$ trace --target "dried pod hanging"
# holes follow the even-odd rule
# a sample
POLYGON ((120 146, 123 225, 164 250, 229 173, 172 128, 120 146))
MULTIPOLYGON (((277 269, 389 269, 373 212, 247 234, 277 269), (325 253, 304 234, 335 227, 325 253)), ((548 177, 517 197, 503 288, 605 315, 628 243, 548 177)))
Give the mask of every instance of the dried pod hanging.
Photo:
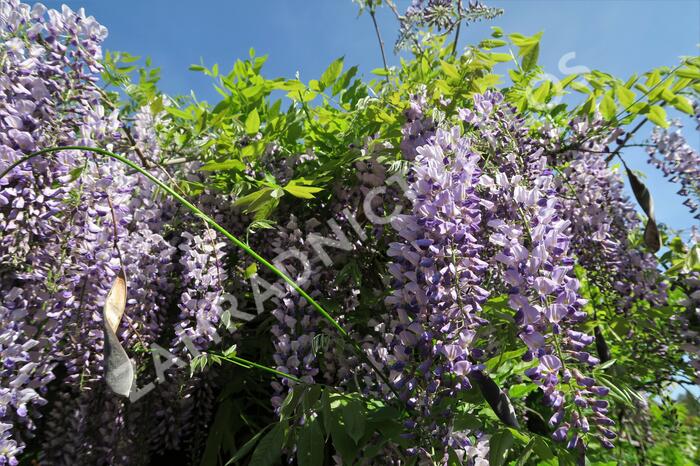
POLYGON ((118 274, 106 298, 103 311, 105 338, 104 344, 105 378, 108 386, 114 393, 124 396, 129 396, 134 380, 134 371, 132 363, 124 349, 121 345, 117 336, 117 332, 123 314, 125 310, 127 291, 126 278, 123 268, 118 274))
POLYGON ((644 241, 647 247, 654 253, 660 249, 661 245, 661 240, 659 231, 655 220, 653 199, 648 189, 640 179, 625 165, 626 171, 635 197, 645 213, 648 217, 644 232, 644 241))
POLYGON ((513 405, 508 397, 489 376, 481 371, 474 371, 470 376, 471 380, 475 381, 484 398, 491 407, 500 420, 506 425, 515 428, 520 428, 513 405))

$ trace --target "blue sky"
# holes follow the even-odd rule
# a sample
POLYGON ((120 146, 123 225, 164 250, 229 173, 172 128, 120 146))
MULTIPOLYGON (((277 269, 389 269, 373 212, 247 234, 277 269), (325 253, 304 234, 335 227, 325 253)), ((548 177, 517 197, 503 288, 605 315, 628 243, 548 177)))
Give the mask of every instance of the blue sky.
MULTIPOLYGON (((251 46, 260 54, 270 54, 265 70, 267 76, 292 76, 299 70, 302 80, 317 78, 331 61, 345 55, 346 63, 355 64, 368 76, 371 69, 382 66, 374 30, 367 15, 357 16, 357 5, 348 0, 268 0, 250 1, 216 0, 70 0, 66 1, 43 1, 47 6, 57 8, 64 2, 72 8, 83 7, 110 30, 105 48, 151 57, 154 65, 162 67, 162 87, 167 93, 180 94, 193 90, 200 99, 215 101, 217 97, 209 79, 198 73, 188 71, 188 65, 202 61, 207 65, 217 63, 226 71, 238 57, 246 57, 251 46)), ((700 0, 615 0, 611 1, 545 0, 490 0, 486 4, 506 9, 504 15, 492 21, 473 25, 463 30, 460 44, 475 43, 489 35, 491 25, 501 26, 506 32, 518 32, 529 35, 544 30, 540 61, 549 72, 560 78, 565 75, 558 71, 558 62, 564 54, 575 52, 576 56, 568 62, 570 66, 580 65, 625 77, 662 65, 674 66, 682 55, 697 55, 700 41, 700 0)), ((676 228, 687 228, 700 222, 694 220, 675 193, 677 189, 646 164, 646 155, 636 147, 624 153, 629 164, 648 173, 648 184, 657 204, 657 219, 676 228)), ((393 47, 397 23, 387 8, 378 12, 379 22, 389 53, 393 47)), ((688 141, 696 148, 700 147, 700 134, 690 125, 686 130, 688 141)), ((401 10, 410 2, 398 0, 401 10)), ((390 53, 390 65, 399 61, 390 53)), ((637 143, 649 133, 641 131, 637 143)))

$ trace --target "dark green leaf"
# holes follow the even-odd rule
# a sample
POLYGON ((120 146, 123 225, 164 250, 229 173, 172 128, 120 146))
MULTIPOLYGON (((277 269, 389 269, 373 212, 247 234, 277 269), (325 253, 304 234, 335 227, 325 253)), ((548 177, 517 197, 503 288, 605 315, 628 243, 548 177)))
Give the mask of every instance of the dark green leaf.
POLYGON ((329 389, 324 389, 321 398, 321 413, 323 417, 323 426, 326 433, 330 432, 333 424, 334 418, 331 408, 329 389))
POLYGON ((313 384, 308 387, 304 394, 302 398, 302 406, 306 414, 314 407, 321 397, 322 389, 321 385, 313 384))
POLYGON ((287 396, 283 401, 280 407, 280 417, 283 419, 291 417, 294 413, 299 405, 303 397, 306 390, 306 385, 300 385, 302 384, 296 386, 289 392, 287 396))
POLYGON ((533 444, 532 444, 534 452, 538 455, 540 459, 544 460, 548 460, 554 458, 554 454, 553 454, 551 449, 545 440, 540 437, 536 436, 533 440, 533 444))
POLYGON ((491 436, 489 440, 489 465, 494 466, 502 466, 506 462, 510 448, 513 446, 513 438, 511 432, 508 430, 502 430, 491 436))
POLYGON ((473 414, 467 413, 456 413, 454 419, 454 430, 458 432, 468 430, 473 430, 479 428, 483 424, 481 420, 473 414))
POLYGON ((320 466, 323 464, 324 452, 324 439, 318 416, 312 420, 307 420, 307 423, 301 429, 299 433, 297 445, 297 461, 299 466, 320 466))
POLYGON ((278 463, 282 455, 282 449, 284 441, 286 427, 285 423, 278 423, 261 439, 251 457, 250 464, 258 466, 272 466, 278 463))
POLYGON ((343 464, 352 464, 357 452, 357 444, 352 440, 338 420, 337 415, 339 413, 334 412, 331 422, 331 428, 330 430, 334 448, 341 456, 343 460, 343 464))
POLYGON ((224 442, 224 437, 232 435, 231 431, 233 427, 231 420, 233 416, 232 407, 233 405, 230 399, 225 399, 219 406, 216 413, 214 421, 209 431, 205 449, 199 466, 218 466, 218 458, 219 452, 224 442))
POLYGON ((226 464, 226 466, 231 465, 245 457, 252 449, 257 443, 260 438, 272 425, 268 425, 257 433, 247 442, 240 448, 236 452, 226 464))
POLYGON ((82 174, 85 168, 85 166, 81 166, 70 170, 69 174, 70 176, 70 182, 72 182, 78 179, 82 174))

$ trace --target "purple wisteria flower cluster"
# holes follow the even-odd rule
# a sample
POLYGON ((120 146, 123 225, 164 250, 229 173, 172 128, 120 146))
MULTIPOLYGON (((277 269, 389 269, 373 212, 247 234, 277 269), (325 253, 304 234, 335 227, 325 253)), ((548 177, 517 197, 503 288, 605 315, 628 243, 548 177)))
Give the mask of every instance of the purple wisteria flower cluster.
MULTIPOLYGON (((118 270, 124 268, 129 288, 126 315, 117 334, 139 368, 150 365, 149 346, 156 342, 180 354, 184 348, 182 337, 187 334, 197 348, 206 349, 220 317, 219 301, 226 272, 216 273, 224 254, 220 242, 207 231, 204 236, 164 235, 163 227, 173 222, 177 209, 143 179, 128 173, 122 164, 73 151, 64 151, 46 158, 37 157, 20 166, 0 181, 0 291, 1 355, 4 367, 0 375, 0 464, 16 464, 27 443, 33 440, 37 424, 42 424, 42 438, 50 447, 43 450, 44 460, 52 464, 136 464, 140 458, 131 451, 143 439, 152 438, 144 453, 178 442, 184 429, 176 429, 178 440, 166 432, 196 416, 206 420, 214 399, 202 395, 211 384, 206 380, 182 378, 167 389, 154 391, 150 404, 130 405, 107 391, 103 377, 102 304, 118 270), (174 319, 165 312, 179 302, 182 312, 174 319), (149 418, 151 422, 126 422, 137 417, 149 418), (186 416, 175 423, 174 416, 186 416)), ((0 108, 0 170, 34 150, 54 145, 82 145, 121 149, 131 157, 138 157, 122 132, 125 128, 117 111, 105 109, 104 96, 97 84, 102 58, 100 45, 107 30, 81 10, 50 10, 37 3, 33 8, 14 0, 0 0, 0 108)), ((131 130, 139 155, 157 161, 159 149, 155 128, 159 116, 140 108, 131 130)))
MULTIPOLYGON (((319 373, 317 353, 314 349, 314 340, 322 334, 322 325, 320 316, 312 309, 310 304, 288 285, 276 285, 271 289, 275 294, 275 304, 272 314, 276 320, 271 329, 275 351, 273 358, 276 369, 290 374, 307 383, 314 383, 319 373)), ((322 296, 322 284, 330 283, 329 271, 321 268, 316 264, 311 267, 311 262, 301 263, 310 260, 312 251, 307 247, 294 258, 284 262, 285 270, 297 281, 305 282, 305 287, 313 298, 322 296)), ((278 238, 273 243, 273 249, 279 255, 293 247, 304 246, 306 235, 302 232, 296 218, 292 218, 279 232, 278 238)), ((271 382, 274 392, 271 403, 275 409, 279 409, 292 382, 288 380, 271 382)))
MULTIPOLYGON (((548 166, 543 143, 530 137, 526 126, 497 92, 474 96, 474 108, 459 111, 464 128, 439 129, 421 146, 404 148, 407 158, 413 161, 408 180, 412 211, 391 221, 398 237, 388 250, 393 292, 385 301, 392 311, 384 363, 390 371, 390 379, 409 409, 417 414, 410 426, 418 434, 452 439, 447 442, 453 450, 468 448, 472 440, 458 433, 443 432, 445 423, 435 421, 455 414, 448 411, 435 411, 442 398, 454 397, 471 387, 469 375, 477 376, 485 369, 481 362, 490 349, 480 328, 488 325, 481 309, 495 290, 507 294, 520 338, 526 347, 524 361, 535 360, 524 374, 540 385, 545 401, 555 412, 550 420, 555 441, 566 441, 569 448, 583 450, 593 424, 603 445, 609 447, 615 435, 606 427, 614 423, 607 415, 607 402, 601 399, 609 391, 585 374, 600 361, 586 349, 594 340, 579 329, 586 316, 574 269, 572 218, 559 192, 559 181, 548 166)), ((425 112, 414 100, 410 112, 418 118, 425 112)), ((407 126, 416 126, 416 120, 408 117, 407 126)))
POLYGON ((439 32, 451 31, 463 21, 470 23, 486 19, 492 19, 503 13, 502 9, 489 7, 479 0, 469 0, 466 4, 461 0, 412 0, 411 4, 400 18, 400 25, 399 36, 395 46, 396 50, 409 47, 419 43, 417 36, 422 29, 434 29, 439 32))
MULTIPOLYGON (((661 282, 658 270, 658 261, 654 255, 634 247, 629 237, 629 232, 640 227, 641 222, 633 205, 623 192, 623 182, 619 174, 608 165, 600 154, 606 152, 608 143, 614 139, 615 133, 601 140, 591 138, 580 148, 560 155, 558 162, 565 164, 557 180, 557 189, 562 200, 565 218, 571 220, 571 230, 574 240, 570 246, 577 259, 577 263, 584 268, 593 284, 607 291, 612 291, 617 298, 614 303, 608 303, 620 311, 628 312, 636 300, 646 300, 657 305, 662 305, 666 298, 665 284, 661 282)), ((572 124, 575 139, 585 139, 587 134, 595 133, 603 122, 599 120, 591 122, 577 121, 572 124)))
MULTIPOLYGON (((609 449, 615 436, 604 371, 599 324, 611 316, 631 317, 638 308, 664 306, 669 295, 655 256, 638 246, 639 215, 624 194, 622 178, 606 159, 608 144, 621 134, 597 119, 572 121, 566 130, 528 121, 498 91, 476 94, 460 109, 457 96, 436 96, 424 85, 414 85, 403 120, 386 133, 361 134, 342 150, 352 163, 330 164, 327 149, 309 138, 294 156, 282 140, 265 141, 274 124, 263 122, 231 146, 237 149, 260 143, 260 154, 249 155, 230 180, 220 173, 210 178, 202 164, 228 149, 208 134, 182 150, 173 165, 165 164, 177 122, 179 100, 156 95, 162 105, 120 106, 98 86, 106 29, 83 12, 0 0, 0 172, 32 152, 50 146, 79 145, 106 148, 123 154, 196 203, 216 221, 297 281, 344 329, 342 336, 291 286, 280 281, 179 204, 116 160, 76 150, 64 150, 20 164, 0 181, 0 465, 16 465, 28 450, 43 464, 146 464, 169 452, 201 452, 218 403, 232 411, 239 388, 269 395, 271 407, 257 403, 267 419, 280 415, 296 384, 323 384, 324 395, 364 395, 358 406, 401 418, 401 442, 352 424, 352 413, 343 412, 343 427, 352 437, 377 439, 376 447, 357 453, 359 464, 402 464, 407 455, 427 464, 484 465, 506 430, 498 422, 510 427, 541 417, 540 431, 583 461, 593 438, 609 449), (150 386, 139 403, 111 392, 105 383, 105 339, 103 306, 116 277, 123 272, 127 283, 126 309, 115 332, 138 374, 134 390, 150 386), (274 377, 272 384, 229 384, 227 367, 186 367, 201 355, 217 362, 216 349, 246 343, 247 333, 268 327, 270 335, 240 353, 260 351, 258 361, 301 381, 274 377), (265 185, 248 213, 241 212, 240 195, 258 182, 265 185), (320 189, 304 177, 315 170, 323 173, 313 182, 333 181, 320 189), (508 399, 516 385, 522 390, 517 403, 508 399), (269 212, 252 207, 271 199, 269 212), (230 321, 235 316, 260 326, 230 321), (596 302, 592 288, 605 298, 596 302)), ((692 212, 700 201, 700 157, 677 131, 656 129, 649 161, 680 185, 692 212)), ((421 26, 448 32, 460 23, 499 14, 477 1, 414 0, 402 20, 401 40, 409 41, 421 26)), ((682 278, 688 314, 680 323, 685 347, 700 375, 697 324, 700 280, 695 270, 682 278)), ((319 409, 292 420, 294 429, 338 421, 319 409)), ((299 448, 283 441, 280 449, 291 455, 299 448)), ((384 105, 381 95, 371 98, 371 107, 384 105)), ((225 120, 215 109, 204 116, 225 120)), ((317 123, 305 112, 304 124, 317 123)), ((240 125, 237 113, 227 124, 240 125)), ((234 432, 212 431, 222 438, 234 432)))
MULTIPOLYGON (((3 464, 15 464, 27 438, 31 438, 48 385, 55 377, 54 368, 64 362, 68 378, 75 381, 94 377, 83 363, 95 349, 88 327, 80 325, 81 316, 75 313, 85 292, 98 292, 100 277, 111 272, 103 267, 111 260, 110 254, 81 240, 101 233, 92 220, 105 214, 93 206, 83 210, 76 209, 75 201, 87 197, 96 201, 94 192, 77 185, 72 189, 63 184, 80 165, 73 154, 66 152, 51 160, 37 159, 16 170, 0 182, 0 228, 3 232, 0 248, 0 292, 3 296, 0 313, 4 335, 0 344, 2 359, 0 417, 3 427, 0 449, 3 464), (70 251, 82 249, 85 254, 83 266, 68 267, 70 251), (80 238, 70 238, 63 232, 80 233, 80 238), (90 270, 98 270, 98 274, 91 277, 90 270)), ((0 38, 3 58, 0 82, 0 169, 5 167, 23 155, 46 144, 88 142, 114 130, 114 120, 105 114, 99 102, 96 74, 101 56, 99 45, 107 31, 92 18, 64 7, 62 11, 48 10, 39 3, 33 7, 10 0, 0 2, 0 38)), ((81 315, 92 318, 88 309, 81 315)))
POLYGON ((473 369, 470 356, 475 330, 481 323, 479 312, 489 293, 480 287, 487 264, 479 257, 483 246, 479 245, 475 236, 481 225, 480 198, 474 193, 481 173, 478 167, 479 156, 468 151, 467 143, 452 133, 438 131, 434 142, 418 147, 413 170, 409 176, 410 188, 409 196, 413 199, 412 213, 399 215, 391 222, 401 240, 390 244, 388 255, 392 259, 389 270, 393 277, 394 292, 385 301, 395 311, 389 329, 393 336, 385 364, 390 368, 390 380, 399 391, 403 400, 426 422, 425 427, 437 437, 446 424, 436 421, 446 413, 434 412, 435 405, 443 398, 453 396, 459 391, 470 387, 468 376, 473 369))
POLYGON ((673 182, 680 184, 679 195, 685 197, 683 204, 694 214, 694 218, 700 220, 700 178, 700 154, 688 144, 681 132, 681 123, 677 120, 671 129, 664 129, 657 126, 653 131, 651 137, 651 144, 647 150, 649 157, 648 162, 663 172, 664 176, 673 182))
POLYGON ((496 247, 492 263, 501 265, 501 279, 508 293, 510 306, 516 311, 515 320, 520 326, 520 338, 528 347, 523 359, 537 358, 537 364, 525 373, 541 387, 545 402, 555 411, 548 424, 555 429, 553 438, 558 441, 568 440, 567 447, 584 451, 585 445, 583 439, 589 432, 589 419, 599 430, 599 438, 604 446, 611 447, 609 440, 615 436, 605 428, 613 422, 606 416, 608 402, 599 399, 607 394, 608 388, 594 385, 594 380, 581 374, 600 361, 586 350, 594 339, 580 330, 578 325, 588 317, 582 308, 585 301, 578 292, 579 283, 572 272, 576 259, 569 246, 576 241, 571 228, 575 220, 567 215, 565 204, 559 195, 554 171, 548 165, 542 144, 530 138, 522 118, 515 116, 515 110, 502 102, 502 98, 497 92, 475 97, 475 110, 461 112, 465 122, 482 134, 495 154, 493 176, 483 175, 482 184, 488 193, 485 220, 491 231, 488 241, 496 247), (576 411, 568 411, 571 405, 576 405, 576 411), (591 414, 586 414, 585 408, 590 409, 591 414))

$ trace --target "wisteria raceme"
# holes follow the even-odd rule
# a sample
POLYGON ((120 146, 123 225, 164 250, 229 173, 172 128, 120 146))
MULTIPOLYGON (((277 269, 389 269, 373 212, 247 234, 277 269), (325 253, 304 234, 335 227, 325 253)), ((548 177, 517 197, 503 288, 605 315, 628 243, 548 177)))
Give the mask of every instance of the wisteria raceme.
MULTIPOLYGON (((468 131, 461 137, 459 129, 439 130, 432 143, 419 147, 410 178, 411 188, 408 195, 414 203, 413 215, 399 215, 392 223, 402 241, 391 244, 389 254, 394 260, 389 269, 396 280, 394 294, 386 300, 396 313, 387 358, 392 380, 410 407, 419 409, 423 427, 430 427, 431 399, 470 386, 466 375, 480 367, 474 365, 471 345, 483 320, 479 315, 480 305, 489 297, 489 292, 480 288, 490 262, 489 275, 500 281, 521 326, 520 337, 527 346, 526 358, 536 357, 540 362, 527 373, 542 387, 546 401, 557 412, 550 423, 558 428, 555 438, 568 441, 570 448, 585 449, 583 439, 590 430, 588 418, 576 412, 564 422, 565 396, 582 408, 592 408, 591 420, 606 424, 606 402, 598 399, 608 390, 594 385, 573 366, 593 366, 598 360, 584 350, 594 339, 574 329, 586 316, 580 309, 584 302, 578 295, 578 282, 572 275, 574 260, 568 255, 570 222, 561 216, 565 212, 552 171, 547 169, 542 147, 528 136, 522 120, 513 116, 513 110, 503 105, 500 94, 489 93, 475 97, 474 109, 460 112, 468 131), (490 161, 499 167, 493 176, 482 173, 482 166, 492 167, 476 153, 496 153, 490 161), (502 275, 493 272, 502 268, 502 275)), ((602 433, 601 441, 608 446, 610 441, 602 433)))
POLYGON ((400 18, 400 27, 399 36, 394 49, 408 48, 418 43, 417 35, 421 28, 434 28, 440 31, 450 30, 462 21, 473 22, 484 19, 491 19, 501 14, 503 10, 486 6, 479 0, 469 0, 468 5, 463 5, 463 0, 412 0, 411 4, 400 18))
MULTIPOLYGON (((163 313, 174 291, 171 274, 174 269, 171 258, 177 250, 158 231, 173 218, 173 203, 156 198, 157 192, 142 178, 127 174, 123 165, 109 159, 99 159, 69 150, 45 159, 37 158, 19 167, 0 182, 0 227, 4 231, 0 248, 3 302, 0 307, 4 335, 0 348, 5 366, 1 376, 2 404, 0 419, 4 426, 1 450, 12 465, 34 426, 48 385, 59 373, 62 389, 57 389, 48 413, 41 437, 54 446, 50 453, 52 464, 75 464, 78 458, 93 458, 95 463, 126 464, 139 459, 109 445, 129 445, 136 437, 132 425, 126 426, 123 401, 113 399, 108 406, 99 407, 92 401, 108 395, 102 381, 102 340, 101 305, 117 270, 124 266, 129 283, 129 298, 119 337, 129 353, 143 365, 149 361, 132 350, 157 342, 170 323, 163 313), (119 254, 115 249, 110 201, 114 206, 119 254)), ((0 169, 32 150, 56 144, 110 147, 126 144, 117 112, 106 112, 101 103, 102 96, 96 84, 101 52, 99 45, 107 31, 82 12, 47 10, 39 5, 31 8, 16 1, 1 1, 0 6, 0 34, 7 49, 0 86, 0 169)), ((139 158, 157 160, 159 147, 154 130, 156 116, 141 108, 132 132, 139 158)), ((216 323, 215 313, 203 308, 193 318, 195 331, 216 323)), ((176 327, 184 332, 191 330, 190 324, 178 322, 176 327)), ((213 251, 201 251, 199 259, 213 251)))
POLYGON ((138 231, 129 231, 134 221, 129 205, 136 178, 126 176, 122 166, 114 162, 106 162, 85 168, 78 183, 80 193, 71 222, 66 228, 71 238, 58 276, 54 278, 62 292, 59 300, 50 301, 49 323, 44 331, 52 330, 56 336, 51 338, 57 346, 52 352, 52 358, 57 359, 66 370, 63 382, 67 382, 66 393, 80 403, 57 404, 51 408, 57 420, 70 419, 84 425, 67 427, 55 423, 55 430, 48 425, 44 435, 56 444, 54 464, 71 464, 71 459, 88 453, 111 464, 109 445, 113 438, 123 438, 125 408, 122 401, 116 399, 110 406, 113 411, 102 410, 102 416, 112 412, 115 422, 104 424, 114 426, 110 433, 91 427, 92 411, 99 410, 95 404, 80 405, 93 399, 95 393, 103 393, 106 389, 102 380, 102 303, 117 271, 122 267, 126 271, 130 290, 126 314, 118 334, 126 347, 132 349, 155 342, 162 330, 163 308, 173 287, 168 283, 169 257, 173 249, 161 236, 151 231, 142 224, 138 231), (109 200, 113 203, 120 254, 114 248, 112 216, 109 200), (75 450, 68 450, 72 444, 75 450))
POLYGON ((690 272, 683 280, 683 284, 686 290, 687 297, 680 303, 687 308, 685 314, 680 317, 680 336, 685 340, 681 347, 691 358, 691 366, 694 371, 694 379, 696 384, 700 385, 700 273, 696 272, 690 272))
MULTIPOLYGON (((595 285, 616 292, 618 299, 614 304, 618 309, 628 311, 636 300, 643 299, 661 305, 666 299, 665 285, 660 281, 656 257, 632 246, 627 233, 641 224, 637 213, 623 191, 623 183, 619 174, 612 170, 601 155, 606 150, 606 141, 590 140, 579 150, 563 153, 561 162, 568 162, 556 179, 564 210, 561 215, 571 222, 572 237, 571 250, 577 259, 577 263, 584 267, 595 285)), ((573 122, 576 137, 583 137, 601 122, 573 122)))
POLYGON ((179 306, 181 312, 178 325, 175 330, 177 342, 183 342, 186 336, 199 350, 207 347, 211 341, 217 340, 216 326, 223 311, 222 305, 223 283, 226 279, 226 273, 223 269, 224 244, 218 240, 213 230, 208 230, 201 236, 196 236, 186 232, 182 233, 185 240, 178 246, 182 253, 180 263, 184 271, 183 281, 185 290, 182 295, 179 306))
POLYGON ((403 137, 400 146, 402 153, 402 157, 408 160, 413 160, 417 154, 417 148, 424 145, 429 142, 435 133, 436 126, 430 117, 423 113, 427 111, 426 102, 425 89, 419 89, 419 91, 412 95, 409 107, 405 112, 406 122, 402 129, 403 137))
MULTIPOLYGON (((321 318, 297 292, 287 285, 274 284, 267 290, 261 288, 261 292, 273 292, 275 305, 272 314, 276 320, 271 329, 275 352, 273 359, 277 370, 290 374, 308 383, 313 383, 319 371, 317 358, 313 346, 314 339, 321 333, 321 318)), ((304 283, 311 296, 319 296, 319 283, 327 283, 331 280, 324 279, 324 274, 330 273, 319 268, 317 263, 312 266, 309 247, 304 244, 306 237, 294 217, 283 228, 275 232, 276 239, 273 244, 273 249, 278 255, 293 248, 303 248, 295 258, 284 261, 284 268, 295 280, 304 283)), ((274 393, 271 403, 275 409, 279 409, 291 382, 286 379, 279 382, 272 382, 274 393)))
POLYGON ((646 149, 649 156, 648 162, 663 172, 664 176, 669 178, 673 182, 680 184, 681 188, 677 193, 685 198, 683 204, 694 214, 696 219, 700 220, 700 178, 700 154, 688 144, 681 132, 681 121, 676 121, 671 129, 665 129, 658 127, 654 128, 651 135, 651 145, 646 149))
MULTIPOLYGON (((327 343, 338 337, 313 307, 292 288, 285 284, 276 283, 270 288, 260 281, 260 293, 271 293, 271 301, 275 304, 272 314, 278 321, 272 325, 273 344, 275 351, 273 359, 278 370, 291 374, 305 382, 318 382, 324 379, 326 384, 342 387, 355 375, 360 377, 370 371, 352 354, 348 354, 341 345, 327 343), (324 370, 322 378, 318 368, 322 365, 324 370)), ((343 249, 333 251, 319 243, 319 238, 331 238, 339 231, 346 236, 343 230, 328 229, 313 218, 301 225, 293 215, 287 224, 273 232, 275 238, 271 243, 273 256, 289 275, 303 285, 312 298, 318 299, 330 290, 341 305, 334 317, 351 334, 353 329, 345 320, 356 304, 355 290, 339 286, 335 281, 338 275, 337 268, 341 268, 347 256, 356 246, 348 241, 349 250, 343 249), (334 267, 325 266, 320 251, 326 252, 334 267)), ((278 409, 289 386, 294 385, 289 380, 272 383, 275 394, 272 399, 273 406, 278 409)))
MULTIPOLYGON (((545 401, 556 411, 549 424, 556 427, 564 420, 566 395, 579 407, 604 410, 608 403, 597 398, 607 393, 607 389, 592 386, 593 379, 585 378, 576 370, 570 368, 572 363, 593 366, 599 361, 584 350, 594 339, 575 328, 586 316, 581 307, 584 302, 578 294, 579 283, 573 276, 574 259, 569 252, 569 245, 575 241, 570 229, 572 221, 564 216, 566 211, 557 191, 557 184, 552 170, 548 167, 542 144, 530 138, 524 123, 496 92, 475 97, 474 109, 460 112, 468 126, 489 143, 490 149, 494 153, 495 174, 483 175, 480 183, 488 192, 483 203, 485 207, 484 220, 491 232, 488 241, 497 247, 490 263, 497 269, 499 263, 503 270, 501 280, 508 293, 510 306, 516 311, 515 319, 521 327, 520 337, 528 348, 525 358, 538 358, 538 364, 527 371, 527 375, 539 384, 545 395, 545 401), (562 383, 572 389, 565 392, 562 383)), ((556 432, 555 440, 565 440, 570 428, 575 429, 568 441, 568 448, 585 448, 582 438, 589 430, 589 420, 577 411, 570 421, 562 424, 556 432)), ((600 439, 606 446, 608 439, 600 439)))
MULTIPOLYGON (((77 212, 68 206, 71 197, 79 197, 79 191, 61 184, 71 170, 80 166, 74 154, 66 152, 47 160, 36 159, 17 169, 0 182, 0 229, 4 231, 0 245, 0 260, 11 268, 3 267, 1 317, 6 332, 13 332, 0 345, 3 361, 7 362, 2 376, 3 406, 0 420, 15 427, 3 429, 1 450, 5 463, 14 464, 25 445, 15 436, 28 435, 38 414, 35 407, 43 402, 41 395, 54 377, 53 368, 65 356, 53 353, 53 346, 82 334, 74 319, 57 320, 65 308, 78 307, 80 293, 73 294, 56 286, 65 279, 66 256, 76 243, 59 234, 74 225, 77 212), (36 333, 36 326, 42 328, 42 335, 36 333)), ((15 0, 0 1, 0 38, 4 51, 0 81, 0 168, 4 168, 26 153, 48 144, 84 142, 114 129, 114 120, 103 116, 95 83, 101 55, 99 45, 107 31, 92 18, 64 7, 60 12, 37 5, 32 8, 15 0), (71 93, 75 98, 65 99, 71 93)), ((99 351, 89 344, 96 340, 89 338, 79 343, 89 345, 88 352, 99 351)), ((98 269, 103 262, 90 264, 98 269)))
POLYGON ((393 260, 388 269, 395 280, 393 294, 385 300, 394 311, 390 332, 393 336, 386 362, 391 371, 390 379, 399 390, 403 400, 425 419, 444 414, 431 412, 436 400, 470 386, 467 376, 473 369, 469 359, 472 340, 481 321, 478 315, 481 303, 488 297, 488 292, 479 286, 486 264, 479 256, 480 247, 473 236, 480 225, 479 198, 473 193, 480 175, 477 155, 468 152, 462 141, 450 134, 438 134, 438 142, 419 147, 414 169, 409 178, 413 209, 412 213, 399 215, 391 222, 402 242, 391 243, 388 254, 393 260))

